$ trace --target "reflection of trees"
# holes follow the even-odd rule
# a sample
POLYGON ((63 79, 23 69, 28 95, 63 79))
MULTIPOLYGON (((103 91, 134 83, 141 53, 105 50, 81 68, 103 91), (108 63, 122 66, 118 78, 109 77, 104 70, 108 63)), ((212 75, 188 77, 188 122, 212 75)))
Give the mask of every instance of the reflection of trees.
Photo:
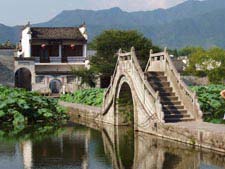
POLYGON ((177 167, 175 166, 180 163, 181 159, 181 157, 177 155, 167 152, 165 152, 164 155, 164 159, 165 159, 163 163, 163 169, 168 169, 168 168, 172 169, 177 167))
POLYGON ((134 132, 133 128, 129 127, 119 127, 118 130, 118 136, 116 136, 116 140, 118 140, 116 146, 117 157, 120 159, 122 164, 125 169, 131 169, 133 165, 134 157, 134 132))

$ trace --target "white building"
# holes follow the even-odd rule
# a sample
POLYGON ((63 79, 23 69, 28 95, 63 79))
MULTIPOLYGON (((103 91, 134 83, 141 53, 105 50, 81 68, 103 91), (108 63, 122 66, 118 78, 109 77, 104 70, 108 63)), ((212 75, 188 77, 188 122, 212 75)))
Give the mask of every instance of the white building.
POLYGON ((73 75, 72 70, 75 69, 84 69, 89 67, 89 62, 87 58, 87 42, 88 38, 85 23, 79 27, 31 27, 29 23, 23 28, 21 40, 18 49, 14 64, 15 64, 15 86, 20 88, 24 88, 28 90, 33 90, 43 92, 50 92, 57 93, 61 92, 63 87, 67 92, 72 92, 78 88, 80 83, 78 79, 73 75))

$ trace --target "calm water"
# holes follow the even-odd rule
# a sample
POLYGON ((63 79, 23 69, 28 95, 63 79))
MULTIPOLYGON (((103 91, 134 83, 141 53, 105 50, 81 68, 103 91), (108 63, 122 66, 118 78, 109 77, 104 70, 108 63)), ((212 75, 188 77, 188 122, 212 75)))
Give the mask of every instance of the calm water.
POLYGON ((42 136, 33 134, 33 139, 27 139, 25 135, 17 139, 0 138, 0 169, 54 169, 52 168, 61 169, 112 169, 110 168, 128 169, 132 168, 139 169, 214 169, 225 168, 225 155, 215 153, 205 150, 195 149, 186 145, 170 141, 164 140, 148 135, 141 133, 134 133, 130 128, 115 128, 108 126, 97 130, 76 124, 72 126, 63 128, 52 135, 42 136))

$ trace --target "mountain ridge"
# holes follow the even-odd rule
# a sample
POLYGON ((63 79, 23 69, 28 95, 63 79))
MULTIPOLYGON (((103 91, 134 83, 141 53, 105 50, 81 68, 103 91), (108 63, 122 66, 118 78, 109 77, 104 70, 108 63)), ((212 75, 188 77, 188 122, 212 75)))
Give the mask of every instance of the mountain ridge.
MULTIPOLYGON (((225 27, 222 18, 225 12, 225 0, 207 0, 203 1, 189 0, 176 6, 166 9, 158 9, 151 11, 142 11, 130 12, 124 11, 117 7, 101 10, 84 10, 80 9, 72 10, 65 10, 50 20, 42 23, 34 24, 34 26, 56 26, 77 26, 84 22, 87 24, 90 41, 97 35, 101 33, 103 30, 110 29, 121 29, 126 30, 131 29, 135 29, 142 33, 147 37, 152 39, 155 44, 162 46, 167 46, 173 48, 180 48, 189 45, 196 45, 206 47, 214 46, 216 45, 225 48, 225 40, 221 37, 225 37, 225 29, 220 29, 225 27)), ((15 30, 19 27, 14 27, 11 31, 15 30)), ((2 30, 0 24, 0 35, 2 30)), ((0 37, 0 41, 3 39, 0 37)))

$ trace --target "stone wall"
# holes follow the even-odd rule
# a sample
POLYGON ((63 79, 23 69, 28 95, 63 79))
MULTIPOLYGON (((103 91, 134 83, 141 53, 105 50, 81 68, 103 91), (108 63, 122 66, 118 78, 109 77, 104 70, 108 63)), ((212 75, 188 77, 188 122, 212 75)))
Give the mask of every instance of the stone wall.
POLYGON ((158 123, 154 124, 152 127, 141 131, 143 132, 151 134, 165 138, 189 144, 196 146, 205 148, 225 153, 225 125, 214 124, 203 122, 181 122, 179 123, 164 123, 166 124, 158 123))
POLYGON ((190 76, 182 76, 183 81, 188 85, 190 86, 203 85, 208 85, 209 84, 209 80, 208 77, 204 77, 190 76))
POLYGON ((102 109, 98 107, 83 105, 74 103, 62 102, 61 100, 60 105, 66 108, 69 115, 71 119, 71 120, 79 118, 92 120, 96 120, 96 121, 100 120, 102 110, 100 110, 102 109))

